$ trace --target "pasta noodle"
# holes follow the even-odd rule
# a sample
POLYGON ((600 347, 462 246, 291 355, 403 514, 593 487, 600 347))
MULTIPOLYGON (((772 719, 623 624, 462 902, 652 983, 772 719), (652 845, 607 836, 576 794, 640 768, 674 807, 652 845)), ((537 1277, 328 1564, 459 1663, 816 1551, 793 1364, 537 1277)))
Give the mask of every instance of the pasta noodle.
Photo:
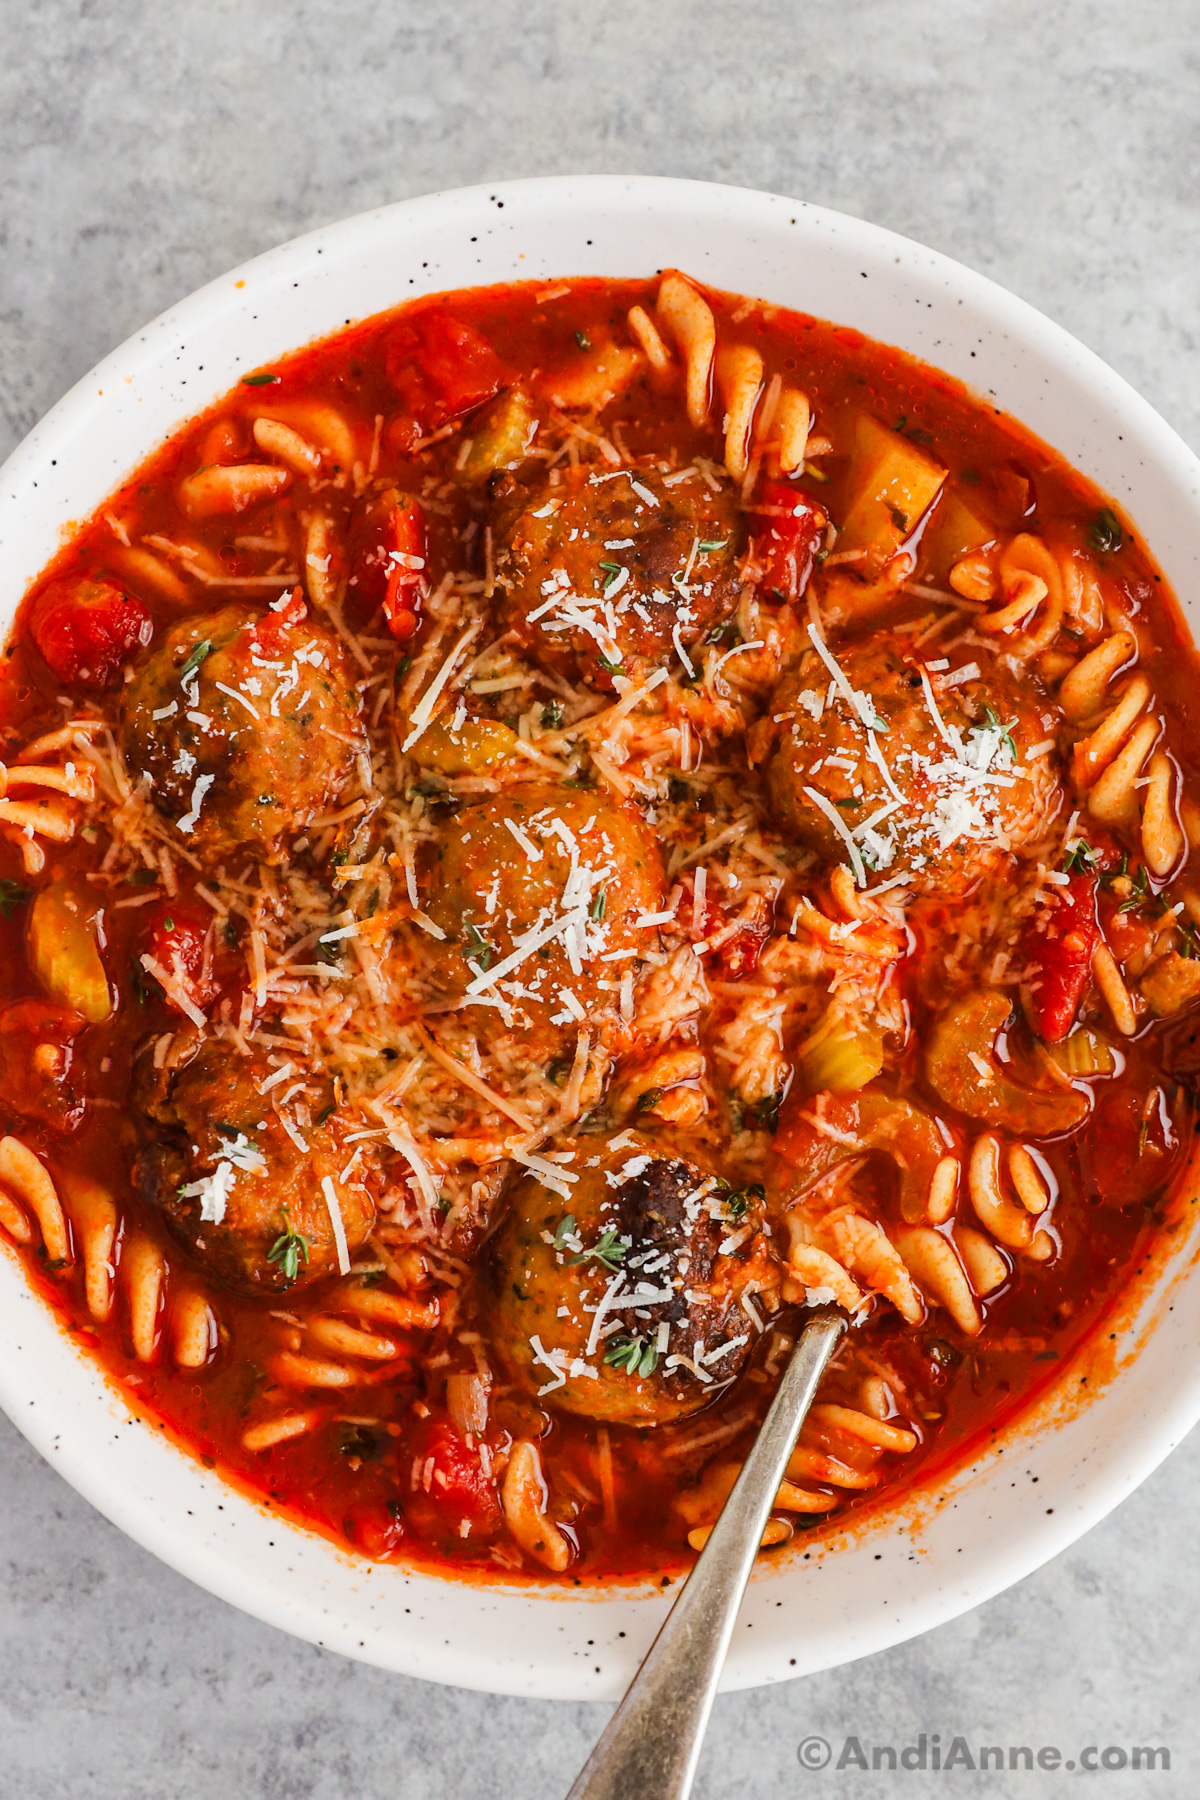
POLYGON ((0 1142, 0 1184, 14 1194, 37 1220, 48 1259, 52 1264, 63 1265, 71 1261, 71 1250, 65 1218, 55 1185, 43 1163, 23 1142, 12 1136, 5 1136, 0 1142))
POLYGON ((1132 675, 1106 713, 1092 724, 1106 701, 1109 682, 1137 652, 1136 640, 1130 631, 1115 632, 1091 651, 1064 678, 1060 692, 1066 717, 1092 727, 1074 749, 1073 770, 1078 790, 1086 796, 1088 811, 1096 819, 1119 830, 1138 831, 1141 848, 1151 872, 1160 879, 1168 875, 1184 851, 1185 841, 1175 812, 1173 771, 1167 755, 1155 748, 1161 733, 1161 722, 1147 713, 1153 699, 1148 681, 1141 674, 1132 675), (1144 790, 1139 795, 1139 779, 1149 759, 1149 770, 1144 790))

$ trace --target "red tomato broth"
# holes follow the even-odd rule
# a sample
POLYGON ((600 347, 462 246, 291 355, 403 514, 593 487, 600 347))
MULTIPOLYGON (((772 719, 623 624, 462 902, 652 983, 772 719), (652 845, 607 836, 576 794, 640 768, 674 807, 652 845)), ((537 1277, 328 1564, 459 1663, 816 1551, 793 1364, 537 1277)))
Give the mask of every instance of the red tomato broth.
MULTIPOLYGON (((890 1368, 904 1401, 895 1417, 921 1439, 911 1456, 885 1458, 880 1485, 846 1495, 834 1516, 838 1526, 955 1467, 1033 1402, 1065 1360, 1101 1333, 1167 1218, 1164 1196, 1190 1142, 1189 1057, 1162 1052, 1168 1034, 1152 1029, 1121 1045, 1126 1068, 1079 1135, 1039 1144, 1060 1189, 1053 1217, 1062 1248, 1048 1264, 1015 1263, 976 1341, 939 1309, 914 1330, 880 1301, 858 1347, 822 1388, 822 1401, 851 1406, 865 1369, 890 1368), (1158 1088, 1163 1099, 1150 1119, 1128 1105, 1158 1088), (1118 1202, 1105 1205, 1103 1187, 1120 1170, 1118 1202)), ((26 1268, 134 1404, 244 1491, 359 1551, 502 1578, 523 1566, 486 1505, 479 1510, 483 1539, 437 1540, 414 1501, 414 1455, 446 1418, 437 1374, 423 1367, 426 1332, 397 1331, 399 1353, 342 1393, 297 1397, 295 1409, 320 1412, 324 1423, 263 1453, 246 1450, 241 1438, 276 1383, 265 1367, 279 1345, 278 1315, 311 1310, 332 1285, 248 1298, 213 1285, 221 1341, 202 1370, 135 1358, 118 1304, 109 1323, 96 1323, 83 1307, 78 1270, 50 1274, 24 1249, 26 1268)), ((137 540, 179 531, 176 490, 214 424, 315 399, 349 415, 365 457, 379 443, 379 473, 405 492, 433 467, 451 471, 467 427, 420 451, 392 421, 409 418, 385 370, 395 317, 446 312, 480 335, 506 374, 566 366, 584 342, 623 337, 629 305, 653 306, 652 284, 574 281, 564 298, 540 304, 532 287, 476 290, 365 323, 275 364, 270 383, 239 388, 154 455, 60 554, 23 603, 0 696, 6 752, 61 721, 61 685, 29 643, 28 622, 48 582, 114 580, 153 617, 157 635, 180 617, 230 599, 201 587, 183 608, 114 571, 113 517, 137 540)), ((768 371, 803 382, 821 434, 834 440, 823 484, 804 477, 794 491, 839 519, 855 418, 867 412, 934 450, 963 491, 982 493, 999 532, 1044 527, 1082 548, 1104 500, 1050 450, 946 377, 841 328, 713 294, 718 328, 760 348, 768 371)), ((761 1344, 739 1381, 697 1420, 694 1437, 744 1413, 742 1428, 719 1445, 686 1450, 686 1431, 605 1426, 545 1408, 501 1383, 486 1440, 498 1460, 517 1436, 537 1435, 557 1519, 577 1549, 566 1580, 632 1578, 685 1566, 690 1554, 672 1502, 683 1478, 744 1452, 773 1390, 761 1344), (615 1519, 602 1496, 603 1435, 613 1454, 615 1519)), ((142 1129, 128 1107, 136 1045, 178 1022, 158 988, 132 973, 173 901, 105 911, 104 963, 120 1003, 112 1022, 80 1034, 73 1067, 89 1103, 87 1123, 73 1136, 0 1112, 7 1126, 57 1170, 84 1169, 118 1196, 125 1234, 138 1225, 175 1268, 183 1254, 156 1211, 133 1190, 130 1169, 142 1129)), ((1187 632, 1158 572, 1128 530, 1103 568, 1144 630, 1139 663, 1160 697, 1186 793, 1195 794, 1200 763, 1183 704, 1196 667, 1187 632)), ((937 982, 917 966, 950 928, 948 910, 935 899, 914 903, 911 954, 897 966, 912 1025, 907 1047, 889 1066, 893 1092, 928 1101, 920 1050, 937 1001, 937 982)), ((635 458, 671 444, 684 463, 714 440, 689 424, 682 397, 645 372, 604 414, 624 421, 621 441, 635 458)), ((257 575, 265 553, 233 541, 238 535, 270 539, 295 504, 286 494, 233 517, 190 518, 187 535, 238 580, 257 575)), ((0 1001, 43 994, 24 954, 24 906, 0 924, 0 1001)), ((426 512, 428 573, 454 566, 464 506, 426 512)), ((86 882, 97 851, 80 837, 53 848, 46 875, 86 882)), ((232 997, 241 982, 234 951, 213 950, 212 989, 232 997)), ((746 932, 752 953, 725 956, 726 980, 755 977, 759 938, 746 932)), ((420 397, 439 431, 454 406, 443 379, 420 397)), ((1101 897, 1101 917, 1144 941, 1139 912, 1116 914, 1118 896, 1101 897)), ((206 914, 181 867, 180 920, 206 914)), ((342 488, 324 496, 345 533, 353 498, 342 488)), ((490 362, 479 354, 472 363, 485 402, 496 387, 490 362)), ((884 1217, 893 1203, 886 1179, 862 1177, 884 1217)), ((0 869, 25 886, 15 850, 0 843, 0 869)), ((481 1276, 465 1323, 486 1315, 486 1276, 481 1276)), ((413 637, 398 640, 395 661, 420 649, 423 616, 413 637)), ((943 1105, 940 1110, 964 1137, 975 1126, 943 1105)))

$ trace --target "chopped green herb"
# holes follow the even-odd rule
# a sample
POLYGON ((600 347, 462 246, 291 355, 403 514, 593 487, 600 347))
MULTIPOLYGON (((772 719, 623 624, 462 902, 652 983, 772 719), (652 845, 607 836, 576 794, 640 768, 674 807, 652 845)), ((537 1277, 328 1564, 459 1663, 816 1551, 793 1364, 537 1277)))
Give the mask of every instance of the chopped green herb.
POLYGON ((276 1239, 268 1252, 268 1261, 278 1266, 286 1281, 294 1282, 297 1278, 301 1261, 307 1266, 310 1259, 310 1246, 306 1236, 292 1229, 289 1223, 287 1230, 276 1239))
POLYGON ((898 507, 893 506, 889 508, 890 515, 896 528, 902 532, 907 533, 909 529, 909 523, 908 516, 898 507))
POLYGON ((126 884, 135 886, 156 885, 160 879, 159 872, 143 868, 129 871, 124 879, 126 884))
POLYGON ((339 943, 329 943, 319 940, 316 946, 316 956, 319 962, 331 966, 340 966, 339 943))
POLYGON ((658 1352, 655 1338, 648 1341, 639 1336, 615 1339, 605 1354, 605 1363, 636 1377, 643 1377, 652 1374, 657 1364, 658 1352))
POLYGON ((1098 856, 1099 852, 1082 840, 1078 840, 1066 856, 1063 863, 1063 871, 1067 873, 1086 873, 1091 871, 1098 856))
POLYGON ((699 540, 697 546, 699 552, 710 553, 718 551, 726 547, 728 539, 722 540, 699 540))
POLYGON ((1131 878, 1132 893, 1117 909, 1118 913, 1124 914, 1141 907, 1150 897, 1148 872, 1145 865, 1141 865, 1131 878))
POLYGON ((593 1247, 569 1258, 570 1265, 582 1264, 595 1260, 611 1271, 615 1271, 621 1267, 627 1252, 627 1246, 619 1240, 616 1227, 608 1227, 593 1247))
POLYGON ((754 1203, 762 1203, 765 1199, 765 1189, 762 1184, 753 1183, 731 1193, 722 1203, 724 1213, 732 1222, 740 1222, 754 1203))
POLYGON ((181 681, 197 670, 211 652, 213 647, 210 640, 205 639, 200 641, 194 646, 181 667, 180 675, 181 681))
POLYGON ((778 1091, 754 1103, 750 1111, 756 1122, 773 1135, 778 1127, 780 1110, 784 1099, 784 1092, 778 1091))
POLYGON ((1000 733, 1000 742, 1007 744, 1012 760, 1016 761, 1018 756, 1016 743, 1011 730, 1011 725, 1004 725, 992 707, 989 705, 984 708, 988 726, 1000 733))
POLYGON ((370 1427, 346 1421, 340 1423, 338 1446, 340 1453, 348 1458, 357 1458, 362 1461, 373 1460, 379 1453, 379 1437, 370 1427))
POLYGON ((563 717, 563 711, 562 702, 554 700, 543 704, 541 711, 541 723, 544 729, 557 730, 561 725, 563 717))
POLYGON ((625 672, 623 662, 619 661, 614 662, 610 660, 602 654, 597 659, 601 667, 612 674, 625 672))
POLYGON ((563 1249, 567 1239, 575 1235, 577 1227, 574 1215, 568 1214, 561 1219, 554 1235, 554 1247, 558 1252, 563 1249))
POLYGON ((333 1114, 336 1110, 336 1103, 330 1103, 316 1115, 313 1122, 314 1126, 318 1127, 325 1123, 333 1114))
POLYGON ((579 348, 584 351, 590 350, 591 346, 590 340, 582 330, 576 328, 574 335, 579 348))
POLYGON ((413 660, 413 655, 410 651, 403 658, 398 665, 395 674, 395 679, 400 680, 406 675, 411 667, 413 660))
POLYGON ((606 908, 607 883, 602 883, 593 899, 589 908, 589 917, 594 923, 604 920, 606 908))
POLYGON ((140 1007, 145 1004, 149 992, 142 967, 137 957, 132 957, 130 964, 130 983, 135 1001, 140 1007))
POLYGON ((32 898, 33 890, 9 878, 1 878, 0 883, 0 910, 6 918, 11 918, 18 907, 26 903, 32 898))
POLYGON ((644 1091, 638 1098, 636 1108, 637 1113, 652 1111, 664 1097, 665 1090, 660 1087, 653 1087, 644 1091))
POLYGON ((487 972, 496 954, 495 947, 486 940, 472 922, 466 922, 465 927, 466 958, 476 962, 481 972, 487 972))
POLYGON ((1124 531, 1118 518, 1110 508, 1101 508, 1087 529, 1088 540, 1094 549, 1102 553, 1114 553, 1120 549, 1124 542, 1124 531))
POLYGON ((268 371, 261 371, 242 376, 242 384, 254 387, 259 387, 278 383, 281 378, 275 373, 268 371))

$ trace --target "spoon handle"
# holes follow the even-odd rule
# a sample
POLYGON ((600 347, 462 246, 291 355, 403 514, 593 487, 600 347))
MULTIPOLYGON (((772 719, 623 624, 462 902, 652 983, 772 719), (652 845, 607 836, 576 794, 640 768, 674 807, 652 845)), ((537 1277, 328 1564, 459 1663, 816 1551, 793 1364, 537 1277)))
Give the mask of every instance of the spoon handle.
POLYGON ((840 1313, 828 1307, 814 1313, 802 1331, 762 1427, 712 1533, 644 1661, 568 1795, 571 1800, 687 1800, 736 1619, 764 1528, 797 1435, 847 1322, 840 1313))

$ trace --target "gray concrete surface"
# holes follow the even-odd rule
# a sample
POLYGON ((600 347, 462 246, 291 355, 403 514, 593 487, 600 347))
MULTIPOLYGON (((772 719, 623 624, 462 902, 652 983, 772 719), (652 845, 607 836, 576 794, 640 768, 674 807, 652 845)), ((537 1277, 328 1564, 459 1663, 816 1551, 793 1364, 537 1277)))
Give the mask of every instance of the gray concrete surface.
MULTIPOLYGON (((1074 0, 744 0, 731 4, 492 0, 376 5, 360 0, 158 0, 1 0, 0 22, 0 454, 101 354, 162 307, 237 261, 309 227, 383 201, 478 179, 584 169, 683 174, 773 188, 873 218, 974 264, 1043 308, 1119 368, 1200 449, 1197 8, 1194 0, 1123 6, 1074 0)), ((208 1598, 121 1537, 59 1481, 0 1419, 0 1796, 32 1800, 279 1800, 554 1799, 566 1791, 604 1709, 495 1700, 392 1678, 298 1644, 208 1598)), ((696 1792, 706 1800, 841 1794, 856 1800, 936 1791, 1039 1799, 1071 1792, 1078 1775, 803 1771, 795 1750, 806 1735, 906 1746, 922 1731, 970 1742, 1060 1747, 1170 1745, 1172 1771, 1096 1773, 1091 1785, 1110 1800, 1200 1792, 1194 1505, 1200 1445, 1193 1440, 1107 1524, 1023 1586, 920 1642, 820 1678, 719 1702, 696 1792)))

